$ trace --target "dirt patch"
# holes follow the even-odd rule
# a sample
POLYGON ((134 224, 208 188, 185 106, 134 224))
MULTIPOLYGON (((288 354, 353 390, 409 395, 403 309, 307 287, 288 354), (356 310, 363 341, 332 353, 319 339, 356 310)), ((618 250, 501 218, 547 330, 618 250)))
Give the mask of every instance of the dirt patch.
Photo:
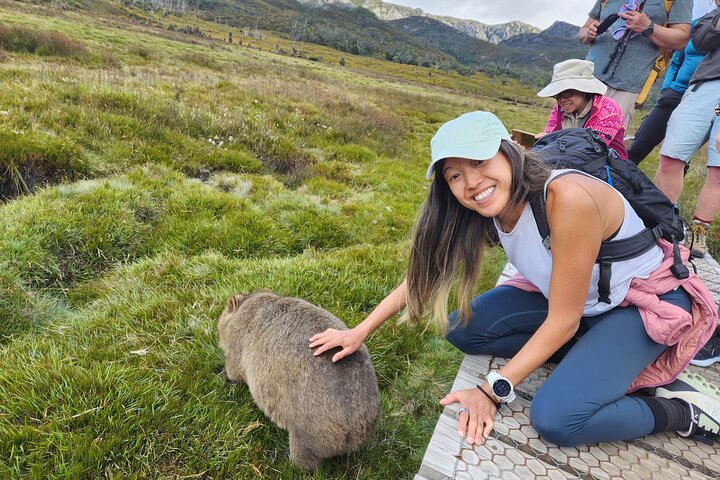
POLYGON ((72 180, 74 175, 64 170, 52 167, 43 162, 35 160, 30 160, 18 165, 11 165, 0 171, 0 201, 7 201, 23 194, 30 194, 39 188, 59 183, 63 180, 69 179, 72 180))

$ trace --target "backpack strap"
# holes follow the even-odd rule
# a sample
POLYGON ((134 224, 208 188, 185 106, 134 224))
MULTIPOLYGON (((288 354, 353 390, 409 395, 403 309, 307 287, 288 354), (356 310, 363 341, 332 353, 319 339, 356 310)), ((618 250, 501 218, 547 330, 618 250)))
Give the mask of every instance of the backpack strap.
MULTIPOLYGON (((612 262, 627 260, 640 256, 657 245, 658 239, 662 237, 662 227, 658 225, 652 229, 646 228, 633 236, 622 239, 602 240, 595 262, 599 265, 598 294, 598 302, 610 304, 610 284, 612 273, 612 262)), ((550 231, 546 208, 546 199, 543 191, 535 195, 528 200, 530 204, 534 219, 544 246, 551 251, 550 238, 550 231)), ((557 178, 566 174, 561 174, 552 179, 557 178)))
MULTIPOLYGON (((667 67, 670 62, 673 50, 668 48, 660 48, 660 52, 655 61, 635 102, 635 109, 641 109, 654 83, 658 77, 667 67)), ((663 26, 667 26, 669 17, 669 14, 675 0, 665 0, 664 4, 665 4, 666 17, 663 26)))

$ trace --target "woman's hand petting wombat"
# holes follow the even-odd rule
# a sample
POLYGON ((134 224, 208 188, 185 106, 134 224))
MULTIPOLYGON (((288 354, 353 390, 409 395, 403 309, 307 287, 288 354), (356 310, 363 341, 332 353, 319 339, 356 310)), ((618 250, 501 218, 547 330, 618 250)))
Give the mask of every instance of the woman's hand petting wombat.
POLYGON ((332 361, 336 362, 353 353, 361 347, 364 340, 364 336, 354 328, 347 330, 338 330, 330 328, 321 333, 317 334, 310 338, 309 348, 319 347, 314 352, 314 356, 319 356, 326 351, 338 347, 343 349, 332 356, 332 361))

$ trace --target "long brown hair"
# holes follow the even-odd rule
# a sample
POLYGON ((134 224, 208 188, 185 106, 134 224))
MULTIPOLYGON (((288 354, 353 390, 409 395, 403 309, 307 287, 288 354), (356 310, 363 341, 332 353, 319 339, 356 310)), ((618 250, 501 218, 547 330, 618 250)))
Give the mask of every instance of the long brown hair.
MULTIPOLYGON (((470 318, 469 302, 474 293, 481 269, 484 249, 497 243, 497 233, 492 218, 485 217, 465 207, 455 198, 441 172, 443 162, 438 162, 428 195, 414 225, 412 243, 407 275, 408 294, 405 318, 414 323, 422 317, 429 303, 432 318, 436 321, 442 333, 446 333, 448 325, 448 299, 453 281, 459 272, 460 278, 457 290, 461 317, 466 325, 470 318)), ((510 163, 512 176, 510 208, 521 205, 531 196, 542 192, 550 171, 549 166, 513 143, 503 139, 499 150, 510 163)))

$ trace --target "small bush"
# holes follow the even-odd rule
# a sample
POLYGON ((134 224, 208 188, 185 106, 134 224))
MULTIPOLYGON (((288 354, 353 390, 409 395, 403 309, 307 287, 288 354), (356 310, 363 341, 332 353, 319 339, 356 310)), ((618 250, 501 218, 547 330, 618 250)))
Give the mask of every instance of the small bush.
POLYGON ((41 55, 53 55, 66 56, 82 55, 86 53, 86 47, 80 42, 69 38, 59 32, 38 30, 21 27, 10 27, 0 26, 0 45, 5 50, 19 52, 31 53, 41 55))

